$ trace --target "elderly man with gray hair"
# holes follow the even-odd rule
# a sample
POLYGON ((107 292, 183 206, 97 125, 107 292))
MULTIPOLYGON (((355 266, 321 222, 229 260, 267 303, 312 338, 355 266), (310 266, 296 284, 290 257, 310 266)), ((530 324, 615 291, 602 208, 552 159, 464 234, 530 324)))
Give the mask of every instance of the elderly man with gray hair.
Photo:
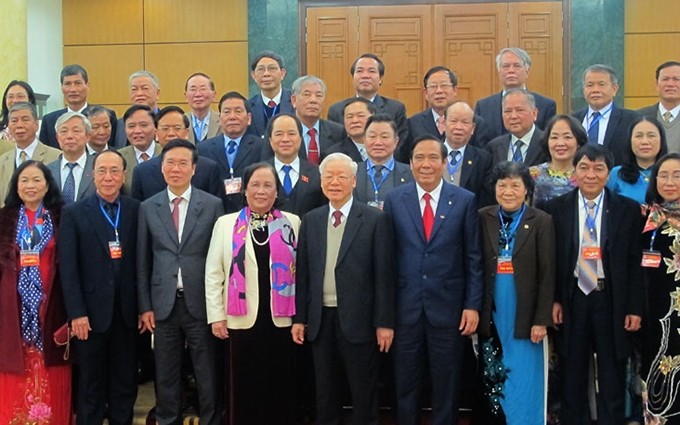
MULTIPOLYGON (((474 113, 483 117, 488 126, 488 136, 491 140, 508 132, 503 123, 502 110, 502 100, 507 91, 514 88, 525 89, 532 61, 528 53, 523 49, 516 47, 503 48, 496 57, 496 62, 498 73, 498 78, 502 86, 502 91, 477 101, 475 106, 474 113)), ((538 128, 545 129, 548 122, 556 113, 556 101, 534 92, 529 92, 535 97, 535 105, 538 111, 535 123, 538 128)))
POLYGON ((58 142, 62 151, 58 158, 47 165, 60 189, 65 203, 69 204, 95 193, 95 188, 93 182, 93 170, 94 156, 87 154, 86 146, 92 131, 91 124, 87 117, 77 112, 68 112, 58 117, 55 127, 58 142))
MULTIPOLYGON (((131 74, 129 78, 129 93, 131 105, 147 105, 156 115, 159 111, 158 104, 160 93, 160 87, 158 78, 151 72, 144 70, 140 70, 131 74)), ((117 123, 114 147, 117 149, 127 146, 129 144, 126 136, 124 119, 120 118, 117 123)))

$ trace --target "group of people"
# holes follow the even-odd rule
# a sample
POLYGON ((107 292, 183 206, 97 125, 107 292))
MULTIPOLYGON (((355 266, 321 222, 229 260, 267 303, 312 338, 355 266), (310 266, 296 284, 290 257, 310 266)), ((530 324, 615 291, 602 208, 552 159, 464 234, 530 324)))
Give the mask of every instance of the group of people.
POLYGON ((433 424, 455 424, 463 398, 473 393, 472 420, 479 424, 618 423, 644 419, 649 423, 672 423, 680 412, 675 375, 680 369, 680 343, 677 338, 680 220, 680 62, 666 62, 656 70, 659 104, 635 112, 614 105, 619 83, 613 68, 593 64, 583 72, 583 93, 589 107, 572 115, 557 115, 554 101, 526 89, 532 59, 520 48, 506 48, 496 56, 503 91, 470 105, 456 99, 457 75, 443 65, 430 68, 423 80, 428 109, 407 118, 403 103, 378 94, 386 66, 372 52, 359 56, 350 68, 356 95, 331 105, 324 120, 325 82, 310 74, 296 79, 290 90, 281 87, 286 68, 280 55, 264 51, 251 62, 251 75, 261 91, 249 99, 234 91, 226 92, 212 111, 217 89, 208 75, 198 72, 186 78, 185 92, 189 113, 175 105, 158 108, 160 89, 156 76, 144 70, 129 76, 130 106, 119 120, 109 108, 88 104, 89 76, 81 65, 66 65, 60 76, 66 107, 38 119, 33 91, 27 83, 13 80, 3 94, 0 127, 0 358, 0 423, 71 423, 74 410, 77 424, 131 424, 137 389, 139 360, 149 342, 137 334, 153 334, 157 424, 180 424, 182 417, 183 356, 190 356, 198 394, 198 413, 201 424, 294 424, 301 421, 300 405, 315 405, 316 424, 341 424, 344 405, 352 405, 352 424, 378 424, 378 394, 387 360, 394 387, 395 415, 400 424, 418 424, 427 384, 433 424), (639 401, 627 391, 636 363, 645 389, 639 401), (79 366, 73 383, 70 362, 79 366), (462 377, 473 369, 474 383, 462 377), (467 350, 477 354, 470 365, 467 350))

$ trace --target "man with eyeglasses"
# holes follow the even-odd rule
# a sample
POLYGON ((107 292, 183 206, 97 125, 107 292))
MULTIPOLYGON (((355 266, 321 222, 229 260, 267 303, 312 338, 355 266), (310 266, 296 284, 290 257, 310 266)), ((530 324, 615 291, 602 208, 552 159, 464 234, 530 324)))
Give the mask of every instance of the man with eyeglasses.
POLYGON ((156 156, 160 155, 162 148, 159 144, 155 142, 156 133, 155 122, 155 114, 149 106, 143 105, 132 105, 125 113, 123 117, 125 133, 127 138, 132 144, 119 150, 125 159, 127 163, 126 175, 124 187, 125 193, 131 193, 132 175, 135 168, 138 164, 147 161, 156 156))
POLYGON ((253 118, 248 128, 248 133, 263 138, 269 121, 274 115, 281 113, 293 114, 294 110, 291 101, 292 90, 282 88, 282 82, 286 75, 283 58, 278 54, 271 51, 263 51, 256 56, 251 63, 251 77, 260 89, 260 93, 253 96, 248 100, 249 108, 253 118))
MULTIPOLYGON (((496 62, 499 80, 502 86, 502 91, 477 101, 474 110, 475 114, 482 116, 487 122, 490 140, 507 133, 502 117, 502 98, 509 89, 516 88, 526 89, 526 83, 531 65, 531 58, 525 50, 517 47, 503 48, 496 57, 496 62)), ((530 92, 535 98, 535 103, 538 110, 535 125, 542 130, 546 128, 548 122, 556 113, 556 101, 534 92, 530 92)))
MULTIPOLYGON (((96 154, 88 172, 93 173, 96 192, 63 209, 58 241, 61 281, 67 315, 76 338, 73 343, 78 356, 79 374, 76 412, 78 424, 102 424, 106 411, 109 422, 119 424, 132 423, 134 405, 137 393, 137 349, 138 315, 136 273, 136 240, 139 202, 121 195, 125 174, 126 163, 121 154, 112 150, 96 154)), ((73 117, 69 122, 79 120, 73 117)))
POLYGON ((211 108, 213 102, 216 94, 214 81, 206 74, 201 72, 196 72, 189 76, 185 84, 185 98, 191 110, 187 115, 191 124, 191 132, 189 130, 187 139, 195 143, 214 137, 222 132, 219 123, 219 114, 211 108))

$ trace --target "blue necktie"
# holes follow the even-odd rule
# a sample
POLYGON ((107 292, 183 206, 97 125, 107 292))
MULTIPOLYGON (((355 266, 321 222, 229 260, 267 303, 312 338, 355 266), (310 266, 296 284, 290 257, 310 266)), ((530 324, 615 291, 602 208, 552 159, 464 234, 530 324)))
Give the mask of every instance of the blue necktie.
POLYGON ((512 161, 515 162, 523 162, 523 158, 521 149, 523 145, 523 144, 522 140, 517 140, 515 143, 515 148, 513 152, 512 161))
POLYGON ((233 163, 236 155, 237 149, 237 145, 235 141, 231 139, 228 143, 226 150, 226 154, 228 162, 230 167, 233 167, 233 163))
POLYGON ((597 112, 593 112, 587 134, 588 134, 588 143, 593 144, 598 144, 599 130, 599 121, 598 117, 600 117, 600 113, 596 111, 597 112))
POLYGON ((284 165, 282 168, 285 174, 283 181, 283 189, 287 196, 289 196, 293 190, 292 181, 290 176, 290 172, 292 168, 290 165, 284 165))
POLYGON ((77 163, 66 163, 69 170, 68 174, 63 186, 62 193, 65 204, 73 203, 75 200, 75 179, 73 174, 73 170, 77 163))

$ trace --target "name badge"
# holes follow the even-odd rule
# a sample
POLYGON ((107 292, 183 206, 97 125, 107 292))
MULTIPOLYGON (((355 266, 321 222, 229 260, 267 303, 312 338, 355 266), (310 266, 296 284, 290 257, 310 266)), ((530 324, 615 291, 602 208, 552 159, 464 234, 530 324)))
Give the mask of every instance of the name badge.
POLYGON ((241 189, 242 180, 239 176, 234 178, 226 179, 224 180, 225 194, 227 195, 236 194, 240 193, 241 189))
POLYGON ((110 241, 109 244, 110 258, 113 259, 118 259, 122 258, 122 247, 119 241, 110 241))
POLYGON ((27 267, 38 266, 40 261, 39 256, 39 251, 35 250, 20 250, 20 267, 27 267))
POLYGON ((582 255, 583 259, 588 260, 599 260, 602 258, 601 253, 601 248, 599 247, 584 247, 586 246, 582 247, 582 255))
POLYGON ((660 252, 658 251, 647 250, 643 250, 643 254, 641 264, 642 267, 654 268, 658 268, 661 262, 662 257, 660 252))
POLYGON ((512 257, 502 256, 498 258, 497 269, 497 273, 500 274, 513 274, 514 272, 512 261, 512 257))
POLYGON ((383 210, 383 206, 384 202, 382 201, 371 201, 366 204, 372 207, 376 208, 380 210, 383 210))

